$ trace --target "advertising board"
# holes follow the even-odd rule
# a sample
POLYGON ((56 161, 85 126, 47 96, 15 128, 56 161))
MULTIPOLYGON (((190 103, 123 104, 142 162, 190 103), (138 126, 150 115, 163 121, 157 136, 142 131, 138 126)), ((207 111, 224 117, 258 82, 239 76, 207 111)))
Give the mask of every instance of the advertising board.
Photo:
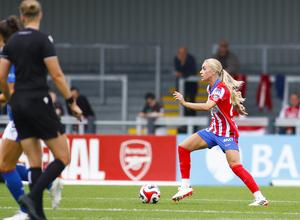
MULTIPOLYGON (((239 142, 241 161, 246 170, 251 173, 258 185, 263 186, 269 185, 274 181, 286 181, 292 183, 294 181, 300 181, 300 136, 268 135, 263 136, 243 136, 239 137, 239 142)), ((243 185, 243 182, 237 177, 235 175, 229 167, 225 155, 217 145, 211 149, 207 149, 193 152, 191 154, 191 185, 243 185)), ((177 143, 179 144, 189 136, 186 135, 177 135, 177 143)), ((178 162, 178 156, 177 159, 177 181, 181 180, 178 162)))
MULTIPOLYGON (((62 173, 63 180, 92 180, 96 181, 113 180, 144 181, 176 181, 176 136, 156 136, 152 135, 146 136, 116 135, 68 135, 69 147, 70 145, 71 162, 62 173)), ((53 160, 53 156, 42 141, 43 151, 43 166, 45 167, 49 162, 53 160)), ((27 156, 23 154, 18 160, 29 167, 27 156)))

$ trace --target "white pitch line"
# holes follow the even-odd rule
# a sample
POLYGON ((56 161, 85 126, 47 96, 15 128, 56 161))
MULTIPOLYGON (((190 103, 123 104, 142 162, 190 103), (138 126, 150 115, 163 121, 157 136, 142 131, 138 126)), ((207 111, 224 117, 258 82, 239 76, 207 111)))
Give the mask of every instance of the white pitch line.
MULTIPOLYGON (((74 197, 76 198, 62 198, 65 200, 75 200, 73 199, 80 200, 139 200, 139 198, 138 197, 134 198, 100 198, 83 198, 77 197, 79 198, 74 197)), ((238 200, 220 199, 197 199, 189 198, 189 200, 205 201, 212 202, 249 202, 253 201, 251 199, 247 200, 238 200)), ((300 203, 300 201, 284 201, 272 200, 268 200, 269 202, 282 203, 300 203)), ((162 198, 159 200, 170 200, 171 202, 171 198, 162 198)), ((46 199, 50 199, 52 198, 48 198, 46 199)))
MULTIPOLYGON (((98 198, 83 198, 77 197, 79 198, 74 197, 76 198, 61 198, 64 200, 100 200, 139 200, 139 198, 138 197, 134 198, 98 198)), ((189 200, 203 201, 212 202, 249 202, 253 201, 251 199, 247 200, 237 200, 219 199, 197 199, 189 198, 189 200)), ((269 202, 280 203, 300 203, 300 201, 284 201, 272 200, 268 200, 269 202)), ((171 198, 160 198, 160 200, 167 200, 171 201, 171 198)), ((50 200, 52 198, 45 198, 43 199, 48 199, 50 200)))
MULTIPOLYGON (((244 202, 253 201, 251 200, 235 200, 219 199, 193 199, 191 200, 207 201, 222 202, 244 202)), ((282 203, 300 203, 300 201, 286 201, 270 200, 268 199, 269 202, 282 203)))
MULTIPOLYGON (((212 202, 249 202, 253 201, 251 199, 247 200, 237 200, 219 199, 197 199, 189 198, 189 200, 205 201, 212 202)), ((62 199, 71 200, 75 199, 82 200, 117 200, 137 200, 140 198, 136 197, 138 198, 64 198, 62 199)), ((300 203, 300 201, 284 201, 272 200, 268 200, 269 202, 282 203, 300 203)), ((171 198, 161 198, 161 200, 170 200, 171 202, 171 198)), ((48 199, 50 199, 49 197, 48 199)))
MULTIPOLYGON (((134 198, 106 198, 102 197, 96 198, 83 198, 79 197, 71 198, 64 197, 61 199, 66 200, 139 200, 139 198, 138 197, 134 198)), ((189 200, 203 201, 212 202, 249 202, 253 201, 251 199, 247 200, 238 200, 220 199, 197 199, 189 198, 189 200)), ((300 201, 288 201, 272 200, 268 200, 269 202, 276 203, 300 203, 300 201)), ((167 200, 171 201, 171 198, 162 198, 159 200, 167 200)), ((12 197, 0 197, 0 199, 5 199, 10 198, 12 197)), ((50 196, 49 198, 43 198, 46 200, 51 200, 50 196)))
MULTIPOLYGON (((188 213, 209 213, 230 214, 254 214, 273 215, 300 215, 300 212, 287 212, 283 213, 277 212, 264 212, 244 211, 235 211, 205 210, 186 210, 158 209, 132 209, 112 208, 108 208, 104 209, 100 208, 59 208, 58 211, 109 211, 116 212, 114 211, 125 212, 149 212, 147 211, 154 212, 152 211, 159 212, 167 212, 188 213)), ((0 209, 16 209, 16 207, 0 207, 0 209)), ((47 210, 52 210, 52 208, 43 208, 47 210)))

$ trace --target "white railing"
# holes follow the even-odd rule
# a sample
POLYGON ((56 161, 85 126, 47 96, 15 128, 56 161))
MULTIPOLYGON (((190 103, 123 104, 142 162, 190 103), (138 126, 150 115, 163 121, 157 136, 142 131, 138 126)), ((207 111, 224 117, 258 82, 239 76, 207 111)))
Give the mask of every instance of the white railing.
MULTIPOLYGON (((194 126, 200 126, 204 127, 209 126, 210 122, 210 117, 200 116, 202 117, 189 116, 191 117, 160 117, 156 119, 154 123, 155 125, 174 126, 174 127, 181 126, 187 126, 187 134, 192 135, 194 132, 194 126)), ((99 120, 95 121, 95 125, 114 125, 118 126, 125 125, 132 125, 136 127, 136 134, 141 136, 143 127, 147 127, 147 118, 137 117, 136 120, 128 121, 113 121, 99 120)), ((269 119, 266 117, 243 117, 241 118, 234 118, 234 120, 238 126, 246 126, 253 127, 251 126, 258 127, 256 126, 267 127, 269 124, 269 119)), ((79 135, 84 133, 83 125, 87 124, 87 119, 80 122, 73 117, 68 116, 64 116, 61 123, 69 125, 74 124, 79 124, 79 135)), ((66 128, 66 132, 71 131, 66 128)))
POLYGON ((300 119, 288 119, 276 118, 275 121, 274 126, 277 127, 295 127, 295 133, 298 135, 300 135, 300 119))
POLYGON ((79 121, 74 117, 70 116, 62 116, 61 119, 62 124, 66 125, 65 126, 65 130, 67 134, 71 134, 72 132, 72 126, 74 125, 78 125, 78 132, 79 134, 83 134, 85 133, 84 130, 84 125, 86 125, 88 123, 86 119, 81 119, 83 120, 79 121))
POLYGON ((245 116, 241 117, 235 117, 234 120, 237 125, 237 126, 241 126, 258 127, 267 127, 269 125, 269 121, 268 117, 252 117, 245 116))
MULTIPOLYGON (((187 134, 190 135, 194 133, 193 126, 199 126, 204 127, 209 126, 210 122, 210 117, 197 117, 191 116, 193 117, 161 117, 154 121, 155 125, 174 126, 174 127, 181 126, 187 126, 187 134)), ((136 128, 137 135, 141 135, 143 127, 147 126, 147 119, 139 117, 137 117, 136 120, 127 121, 109 120, 111 121, 102 120, 98 120, 93 123, 96 125, 105 125, 126 126, 135 126, 136 128)), ((242 118, 235 118, 234 120, 238 126, 261 126, 266 127, 269 125, 269 121, 267 117, 244 117, 242 118)), ((74 117, 70 116, 62 116, 61 121, 65 126, 67 135, 72 133, 72 125, 78 125, 78 134, 84 134, 84 126, 88 123, 86 119, 79 121, 74 117)), ((10 121, 7 115, 4 115, 0 117, 0 124, 6 124, 10 121)), ((297 124, 300 132, 300 120, 298 120, 297 124)), ((291 125, 287 123, 288 124, 280 124, 275 126, 291 125)))
MULTIPOLYGON (((187 126, 187 134, 190 134, 189 135, 194 133, 193 127, 196 126, 208 126, 209 124, 209 118, 207 117, 160 117, 155 120, 154 124, 156 125, 173 126, 183 126, 181 125, 187 126)), ((113 121, 99 120, 95 121, 94 125, 114 125, 118 126, 125 125, 131 125, 136 127, 136 134, 138 135, 142 135, 142 129, 147 126, 147 119, 141 117, 137 117, 136 120, 128 121, 113 121)), ((88 124, 87 123, 87 120, 83 120, 80 122, 75 118, 71 116, 62 116, 61 119, 62 123, 66 125, 66 133, 71 133, 71 125, 78 125, 78 133, 80 134, 84 134, 84 125, 88 124)))
MULTIPOLYGON (((81 48, 84 49, 98 49, 100 54, 99 68, 100 70, 100 76, 104 76, 106 73, 105 74, 106 57, 106 53, 104 53, 108 50, 117 49, 136 49, 155 50, 155 93, 156 97, 160 97, 161 91, 161 49, 159 45, 134 45, 126 44, 122 45, 114 44, 80 44, 60 43, 56 43, 55 46, 56 48, 73 49, 81 48)), ((100 102, 104 102, 105 95, 104 82, 102 82, 100 88, 100 102)))
MULTIPOLYGON (((194 131, 193 127, 196 126, 207 126, 209 125, 209 121, 208 117, 160 117, 156 119, 154 123, 155 125, 174 126, 187 126, 187 134, 191 135, 192 133, 193 135, 194 131)), ((142 128, 147 125, 147 119, 141 117, 137 117, 136 122, 136 130, 138 135, 141 135, 142 133, 142 128)))
MULTIPOLYGON (((86 119, 82 119, 82 121, 78 121, 75 117, 71 116, 62 116, 61 119, 62 124, 64 124, 65 125, 66 133, 71 134, 72 132, 72 125, 78 125, 78 133, 80 134, 84 134, 84 125, 88 124, 86 119)), ((0 125, 5 125, 9 122, 9 118, 8 115, 1 115, 0 118, 0 125)))
MULTIPOLYGON (((186 125, 187 127, 187 134, 192 134, 193 132, 193 126, 207 126, 209 122, 209 121, 208 117, 160 117, 155 121, 155 125, 176 126, 186 125)), ((96 125, 117 125, 115 126, 127 125, 131 126, 131 125, 136 127, 137 135, 141 135, 142 133, 142 128, 147 125, 147 121, 145 118, 137 117, 137 119, 132 121, 115 121, 97 120, 93 123, 96 125)), ((84 127, 87 123, 86 119, 81 120, 83 121, 78 121, 75 117, 69 116, 62 116, 61 118, 61 122, 65 125, 66 133, 68 134, 72 133, 72 125, 78 125, 78 134, 84 134, 84 127)), ((0 116, 0 124, 6 124, 10 121, 7 115, 3 115, 5 116, 0 116)))
MULTIPOLYGON (((128 110, 128 79, 127 75, 103 75, 99 76, 91 75, 77 75, 67 74, 69 75, 65 75, 69 87, 71 87, 72 83, 72 81, 101 81, 99 82, 106 81, 121 81, 122 85, 122 89, 121 108, 121 119, 124 120, 122 121, 127 120, 128 110)), ((48 76, 48 80, 51 80, 51 78, 52 77, 48 76)), ((101 95, 101 91, 99 91, 100 93, 101 95)))

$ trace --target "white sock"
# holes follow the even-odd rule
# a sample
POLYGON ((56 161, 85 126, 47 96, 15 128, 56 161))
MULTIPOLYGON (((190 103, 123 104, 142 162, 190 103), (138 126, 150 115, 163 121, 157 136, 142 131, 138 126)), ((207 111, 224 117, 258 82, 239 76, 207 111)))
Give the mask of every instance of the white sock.
POLYGON ((190 186, 190 182, 189 179, 182 179, 182 183, 181 187, 189 187, 190 186))
POLYGON ((253 193, 254 197, 257 198, 266 198, 262 195, 261 191, 255 191, 257 192, 253 193))

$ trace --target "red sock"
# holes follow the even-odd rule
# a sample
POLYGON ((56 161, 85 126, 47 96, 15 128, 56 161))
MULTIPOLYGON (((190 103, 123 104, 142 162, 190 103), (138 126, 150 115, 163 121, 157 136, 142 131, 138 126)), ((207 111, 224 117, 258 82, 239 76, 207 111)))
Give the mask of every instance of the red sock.
POLYGON ((186 149, 181 147, 182 146, 178 146, 178 152, 179 156, 180 168, 182 179, 189 179, 190 177, 190 170, 191 166, 190 151, 186 149))
POLYGON ((241 164, 236 165, 231 167, 233 172, 241 179, 250 190, 253 194, 254 193, 260 190, 259 189, 256 183, 250 173, 245 170, 241 164))

